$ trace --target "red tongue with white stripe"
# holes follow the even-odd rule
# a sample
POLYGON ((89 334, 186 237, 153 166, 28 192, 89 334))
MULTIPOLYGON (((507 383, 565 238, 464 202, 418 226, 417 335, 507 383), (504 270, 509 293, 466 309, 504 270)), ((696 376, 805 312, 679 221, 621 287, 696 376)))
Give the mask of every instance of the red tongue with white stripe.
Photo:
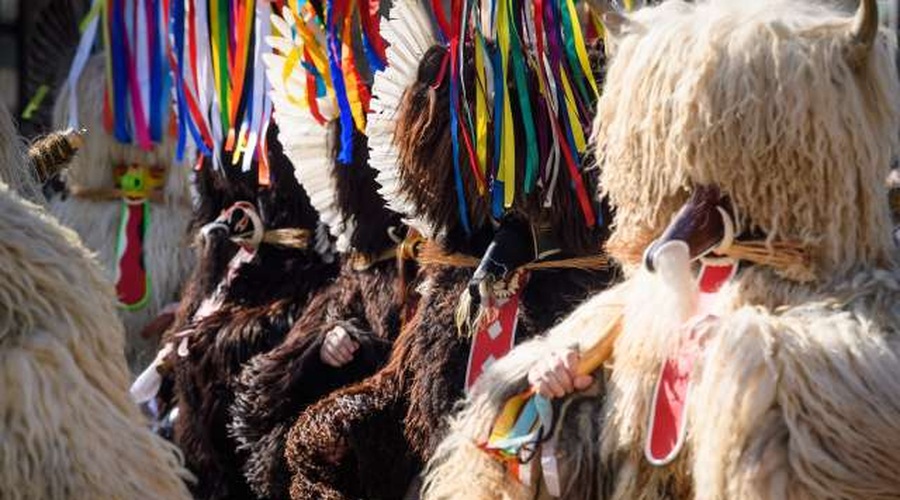
POLYGON ((685 326, 690 331, 675 354, 663 363, 653 397, 645 453, 648 460, 655 465, 664 465, 674 460, 683 445, 685 437, 687 410, 691 384, 690 379, 694 365, 704 346, 696 327, 700 322, 713 319, 712 310, 715 296, 724 284, 733 277, 737 269, 737 264, 729 259, 717 262, 704 260, 699 277, 699 294, 696 314, 686 322, 685 326))
POLYGON ((128 309, 138 309, 144 306, 149 296, 150 283, 143 249, 149 209, 147 202, 132 204, 123 202, 123 206, 117 244, 116 279, 116 285, 118 300, 121 307, 128 309))

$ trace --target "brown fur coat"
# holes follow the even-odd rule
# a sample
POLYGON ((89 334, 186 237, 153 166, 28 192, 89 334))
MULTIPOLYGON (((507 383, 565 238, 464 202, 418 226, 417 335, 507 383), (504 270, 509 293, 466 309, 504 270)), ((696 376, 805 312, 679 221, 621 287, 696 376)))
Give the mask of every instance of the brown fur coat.
MULTIPOLYGON (((417 472, 433 451, 445 430, 445 420, 462 393, 470 344, 469 339, 456 334, 455 313, 459 299, 471 275, 471 269, 429 266, 420 271, 422 296, 417 311, 396 342, 388 364, 383 370, 363 382, 332 394, 303 413, 288 435, 286 457, 292 473, 291 497, 295 499, 400 498, 417 472)), ((605 273, 574 271, 546 271, 533 274, 523 296, 517 333, 519 339, 529 338, 549 328, 587 295, 604 287, 610 277, 605 273)))
POLYGON ((245 476, 257 495, 268 498, 281 498, 287 495, 289 479, 284 461, 284 440, 291 423, 304 408, 330 392, 374 373, 387 359, 393 340, 400 328, 402 292, 397 285, 399 274, 394 259, 378 263, 366 270, 354 270, 350 261, 345 261, 336 280, 313 299, 301 319, 293 327, 284 342, 270 352, 253 359, 242 374, 233 413, 232 433, 249 456, 244 468, 245 476), (323 363, 319 354, 326 334, 338 326, 345 328, 361 346, 352 361, 344 367, 335 368, 323 363))
MULTIPOLYGON (((193 493, 199 498, 249 498, 251 493, 240 471, 242 461, 228 432, 236 381, 245 363, 254 356, 277 346, 300 316, 313 293, 333 279, 337 265, 326 262, 313 248, 301 249, 279 247, 263 243, 252 258, 238 267, 230 281, 223 281, 230 260, 237 246, 220 233, 211 232, 204 243, 204 254, 175 326, 167 333, 167 340, 178 346, 185 334, 188 340, 186 357, 176 352, 169 354, 173 398, 179 412, 174 425, 174 439, 184 452, 188 467, 199 477, 193 493), (202 301, 218 295, 220 303, 211 314, 198 317, 197 313, 202 301)), ((272 183, 270 187, 258 189, 253 200, 266 229, 305 228, 315 232, 319 220, 305 193, 296 183, 289 165, 275 142, 270 140, 272 183)), ((231 189, 229 193, 210 193, 210 200, 229 201, 230 196, 243 190, 231 189)), ((241 179, 245 184, 254 180, 241 179)))

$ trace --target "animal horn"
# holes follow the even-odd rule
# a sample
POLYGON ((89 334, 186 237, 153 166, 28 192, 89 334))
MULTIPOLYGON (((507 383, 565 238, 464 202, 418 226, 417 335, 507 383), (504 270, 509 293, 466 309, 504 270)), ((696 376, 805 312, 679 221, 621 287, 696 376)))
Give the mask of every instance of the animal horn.
POLYGON ((85 130, 70 129, 63 132, 54 132, 34 142, 28 149, 28 157, 36 171, 39 182, 43 183, 52 177, 68 164, 82 146, 84 141, 85 130))
POLYGON ((861 0, 855 16, 851 30, 851 43, 853 47, 852 56, 858 63, 867 55, 873 44, 878 30, 878 10, 876 0, 861 0))

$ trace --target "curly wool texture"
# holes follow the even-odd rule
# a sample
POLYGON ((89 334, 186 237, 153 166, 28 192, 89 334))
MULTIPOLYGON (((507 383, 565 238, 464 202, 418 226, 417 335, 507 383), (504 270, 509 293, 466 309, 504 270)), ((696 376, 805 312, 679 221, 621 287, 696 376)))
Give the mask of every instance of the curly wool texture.
POLYGON ((184 453, 188 467, 198 476, 198 482, 193 492, 197 498, 219 499, 226 498, 248 498, 252 495, 241 475, 242 459, 237 452, 235 444, 228 434, 229 408, 234 399, 235 384, 243 366, 255 354, 268 351, 278 344, 302 312, 302 302, 290 299, 253 307, 243 307, 233 303, 225 305, 213 315, 192 326, 189 357, 175 360, 173 379, 173 390, 179 410, 174 429, 174 440, 184 453))
POLYGON ((35 174, 27 159, 24 148, 24 143, 17 133, 15 124, 9 111, 5 105, 0 104, 0 181, 7 185, 10 189, 29 201, 36 203, 41 203, 43 199, 35 174))
POLYGON ((894 466, 900 458, 898 410, 900 359, 897 295, 900 291, 883 180, 896 149, 897 81, 892 37, 880 32, 868 58, 855 70, 845 59, 850 20, 844 14, 814 5, 780 2, 690 4, 674 1, 635 14, 625 34, 617 39, 595 130, 605 187, 617 214, 613 248, 644 245, 659 234, 696 184, 713 184, 730 196, 743 230, 764 230, 770 239, 795 240, 809 245, 820 271, 814 283, 799 284, 763 268, 746 268, 719 295, 712 313, 719 318, 698 331, 707 339, 704 354, 693 371, 686 446, 675 461, 664 467, 652 467, 643 456, 651 398, 660 366, 687 332, 675 328, 685 319, 680 300, 692 290, 668 284, 643 271, 634 273, 620 292, 608 291, 586 303, 577 315, 586 321, 567 320, 543 339, 492 366, 459 415, 430 468, 426 498, 528 498, 536 492, 520 485, 470 443, 483 440, 507 396, 523 384, 539 353, 575 342, 585 346, 606 321, 601 306, 620 301, 624 309, 623 329, 615 345, 615 358, 601 379, 602 389, 594 398, 572 397, 558 432, 563 498, 720 499, 895 498, 900 486, 894 466))
POLYGON ((74 232, 62 227, 47 212, 15 195, 4 185, 0 185, 0 324, 0 418, 4 423, 0 432, 0 478, 4 498, 21 499, 108 498, 121 499, 190 498, 182 480, 188 477, 174 448, 152 434, 127 394, 128 374, 123 355, 124 337, 120 319, 115 314, 113 289, 74 232))
POLYGON ((890 220, 881 205, 886 197, 885 172, 897 147, 900 110, 893 35, 881 31, 863 65, 856 70, 846 54, 851 20, 847 13, 826 5, 778 0, 745 3, 726 0, 691 4, 676 0, 636 12, 626 33, 613 41, 614 55, 596 117, 594 139, 598 149, 602 188, 616 208, 615 232, 610 247, 642 248, 661 231, 693 185, 714 183, 733 201, 739 229, 763 231, 771 240, 794 241, 808 246, 818 267, 843 274, 856 263, 883 264, 890 261, 893 245, 883 228, 890 220))
POLYGON ((354 270, 350 261, 346 259, 336 280, 315 296, 281 345, 269 352, 253 359, 242 372, 233 409, 232 434, 248 457, 244 467, 245 476, 256 494, 265 498, 284 498, 288 495, 289 477, 284 458, 284 442, 288 429, 302 410, 330 392, 371 375, 387 360, 392 340, 399 330, 401 309, 397 286, 398 274, 395 261, 384 262, 364 271, 354 270), (334 368, 321 362, 319 353, 326 334, 338 326, 346 329, 361 346, 347 366, 334 368))
MULTIPOLYGON (((134 146, 121 144, 105 132, 102 115, 105 80, 105 69, 102 55, 88 61, 77 88, 80 124, 89 130, 84 145, 64 173, 67 186, 88 189, 113 189, 114 185, 113 169, 118 164, 166 165, 167 169, 164 203, 151 203, 149 228, 143 243, 145 261, 150 278, 150 297, 146 306, 135 311, 119 310, 126 329, 126 356, 132 371, 138 372, 153 359, 158 339, 146 339, 141 336, 142 329, 157 316, 165 306, 177 300, 185 277, 189 276, 195 262, 188 230, 191 214, 188 174, 191 169, 186 163, 174 163, 175 141, 168 138, 148 152, 134 146)), ((123 203, 118 200, 92 200, 71 195, 53 198, 49 203, 49 209, 63 224, 75 230, 89 249, 93 250, 110 280, 115 280, 117 234, 123 203)), ((66 128, 68 121, 68 90, 64 90, 57 99, 54 122, 58 128, 66 128)))
MULTIPOLYGON (((446 430, 446 419, 462 395, 471 339, 456 334, 455 313, 459 297, 467 285, 472 270, 429 265, 422 270, 422 294, 416 314, 396 339, 388 365, 375 375, 356 385, 336 392, 304 411, 287 436, 286 458, 292 473, 291 497, 295 499, 314 498, 401 498, 414 475, 431 455, 446 430)), ((517 339, 527 339, 547 329, 587 295, 601 288, 608 280, 606 273, 565 270, 536 272, 531 277, 522 299, 517 332, 517 339)))

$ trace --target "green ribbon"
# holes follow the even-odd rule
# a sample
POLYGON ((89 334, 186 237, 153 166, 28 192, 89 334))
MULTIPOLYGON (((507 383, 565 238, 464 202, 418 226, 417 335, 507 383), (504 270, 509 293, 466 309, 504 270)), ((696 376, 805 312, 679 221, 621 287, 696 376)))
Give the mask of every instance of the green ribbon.
POLYGON ((526 77, 525 66, 522 56, 521 42, 513 12, 514 8, 509 8, 511 32, 510 40, 511 44, 510 55, 512 61, 518 96, 522 118, 521 122, 523 126, 526 138, 526 146, 524 192, 529 195, 536 185, 538 168, 539 153, 537 147, 537 140, 526 77))
POLYGON ((578 56, 576 46, 576 38, 574 34, 576 28, 580 30, 580 26, 573 25, 573 21, 570 15, 569 5, 573 0, 564 0, 558 5, 564 32, 563 37, 566 56, 572 72, 572 78, 584 102, 591 102, 592 100, 585 86, 585 76, 582 70, 578 56))

